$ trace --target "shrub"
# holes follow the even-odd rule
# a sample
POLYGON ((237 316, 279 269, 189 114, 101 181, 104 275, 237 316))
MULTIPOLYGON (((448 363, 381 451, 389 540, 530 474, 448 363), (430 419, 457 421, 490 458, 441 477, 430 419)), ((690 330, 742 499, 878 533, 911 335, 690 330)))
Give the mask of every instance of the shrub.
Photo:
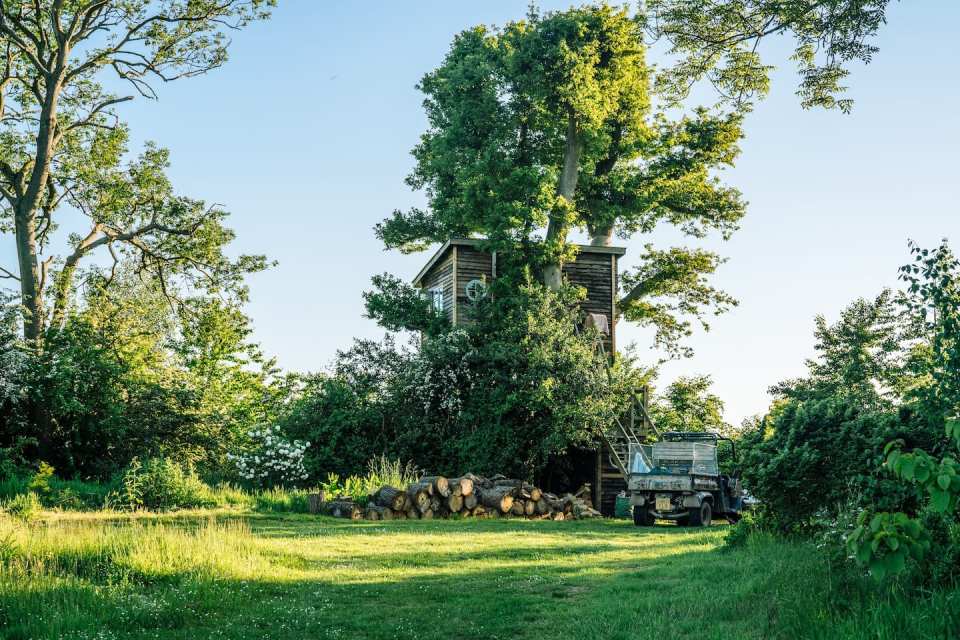
POLYGON ((236 456, 231 454, 227 457, 234 461, 238 472, 244 480, 257 487, 291 486, 301 483, 309 477, 304 464, 304 454, 310 442, 288 439, 278 425, 251 430, 249 435, 252 440, 252 446, 248 451, 236 456))
POLYGON ((28 490, 36 493, 41 496, 49 496, 52 492, 50 482, 54 475, 54 468, 46 462, 40 461, 38 470, 33 475, 28 485, 28 490))
POLYGON ((211 489, 190 469, 186 469, 171 459, 165 458, 151 458, 142 463, 135 457, 120 479, 120 487, 116 503, 118 507, 129 509, 143 509, 155 511, 216 506, 216 500, 211 489))
POLYGON ((34 492, 28 492, 14 497, 5 504, 4 509, 7 513, 14 517, 24 520, 32 520, 41 512, 42 506, 39 498, 34 492))
POLYGON ((884 446, 890 439, 899 437, 915 442, 929 442, 940 434, 932 434, 924 422, 915 420, 911 412, 870 412, 849 398, 829 398, 820 400, 783 400, 768 416, 746 432, 740 441, 744 480, 750 491, 767 509, 770 524, 780 531, 795 533, 815 533, 820 529, 816 521, 835 517, 840 507, 853 510, 869 505, 875 510, 895 511, 914 501, 914 493, 880 469, 884 446), (849 505, 851 495, 861 499, 860 505, 849 505))

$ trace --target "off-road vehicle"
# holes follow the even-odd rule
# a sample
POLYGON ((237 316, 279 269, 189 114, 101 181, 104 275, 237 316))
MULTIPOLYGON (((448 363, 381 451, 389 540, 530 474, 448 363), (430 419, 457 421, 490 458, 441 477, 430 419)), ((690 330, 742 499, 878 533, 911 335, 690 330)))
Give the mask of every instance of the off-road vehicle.
POLYGON ((652 526, 656 519, 672 520, 682 525, 697 526, 708 526, 716 515, 732 522, 738 520, 743 507, 743 496, 738 469, 730 475, 720 473, 717 452, 719 440, 729 442, 731 455, 736 465, 736 452, 733 442, 717 433, 687 432, 667 432, 653 445, 633 445, 630 450, 630 471, 628 485, 634 521, 637 526, 652 526))

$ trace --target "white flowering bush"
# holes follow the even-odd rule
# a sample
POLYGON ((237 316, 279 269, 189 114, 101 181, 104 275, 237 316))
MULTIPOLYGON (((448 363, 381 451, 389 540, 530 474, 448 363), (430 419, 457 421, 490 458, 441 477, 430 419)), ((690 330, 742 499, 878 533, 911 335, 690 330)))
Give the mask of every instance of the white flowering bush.
POLYGON ((253 485, 261 487, 290 486, 301 483, 309 477, 304 464, 304 454, 310 442, 288 439, 277 426, 268 426, 250 431, 251 445, 248 451, 238 455, 228 454, 228 458, 234 463, 241 478, 253 485))

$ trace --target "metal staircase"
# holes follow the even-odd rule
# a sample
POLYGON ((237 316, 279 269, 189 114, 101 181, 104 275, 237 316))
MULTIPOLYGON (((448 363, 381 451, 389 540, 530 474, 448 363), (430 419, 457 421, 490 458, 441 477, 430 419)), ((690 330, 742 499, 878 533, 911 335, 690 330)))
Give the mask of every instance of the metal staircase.
MULTIPOLYGON (((631 448, 643 454, 639 446, 643 441, 636 431, 637 418, 640 417, 642 433, 645 435, 649 432, 659 436, 659 431, 649 414, 647 408, 648 390, 642 389, 639 394, 635 391, 630 394, 630 403, 627 415, 615 418, 614 422, 609 429, 601 432, 600 436, 607 449, 610 464, 618 470, 624 481, 628 480, 630 464, 629 452, 631 448)), ((595 347, 604 365, 608 380, 612 380, 612 373, 610 367, 610 360, 601 337, 597 336, 595 347)))
POLYGON ((635 429, 637 409, 641 415, 645 432, 647 428, 658 434, 657 430, 648 413, 644 402, 640 401, 635 393, 631 395, 631 403, 628 421, 617 418, 608 430, 602 432, 601 437, 608 450, 610 463, 617 468, 625 480, 629 477, 630 460, 629 453, 631 448, 642 453, 639 446, 643 442, 635 429))

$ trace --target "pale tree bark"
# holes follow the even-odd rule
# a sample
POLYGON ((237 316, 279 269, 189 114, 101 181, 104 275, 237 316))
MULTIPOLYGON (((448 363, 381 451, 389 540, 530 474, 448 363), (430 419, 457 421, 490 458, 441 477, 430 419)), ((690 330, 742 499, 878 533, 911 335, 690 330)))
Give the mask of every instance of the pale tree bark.
MULTIPOLYGON (((618 120, 612 120, 611 125, 611 137, 607 156, 597 163, 594 170, 594 177, 601 178, 606 176, 613 170, 620 158, 621 146, 624 131, 624 127, 618 120)), ((608 223, 587 225, 590 238, 590 245, 595 246, 611 246, 613 237, 614 225, 612 221, 608 223)))
POLYGON ((592 229, 590 232, 590 244, 593 246, 612 246, 613 230, 613 225, 609 226, 609 227, 597 229, 592 229))
POLYGON ((25 311, 24 336, 28 341, 38 341, 43 331, 45 320, 41 271, 38 257, 37 218, 43 194, 47 192, 50 175, 50 166, 55 145, 57 125, 56 112, 60 93, 66 52, 64 46, 56 59, 57 66, 47 78, 47 86, 41 111, 36 141, 36 153, 29 169, 30 177, 25 190, 14 199, 15 232, 20 274, 21 302, 25 311))
MULTIPOLYGON (((565 243, 569 229, 569 214, 568 207, 573 207, 579 174, 579 163, 583 145, 574 113, 569 113, 568 120, 563 169, 559 180, 557 193, 564 202, 560 203, 561 210, 556 210, 550 215, 545 242, 554 252, 565 243)), ((557 259, 546 265, 543 272, 543 283, 552 290, 558 290, 563 286, 562 269, 562 262, 557 259)))

